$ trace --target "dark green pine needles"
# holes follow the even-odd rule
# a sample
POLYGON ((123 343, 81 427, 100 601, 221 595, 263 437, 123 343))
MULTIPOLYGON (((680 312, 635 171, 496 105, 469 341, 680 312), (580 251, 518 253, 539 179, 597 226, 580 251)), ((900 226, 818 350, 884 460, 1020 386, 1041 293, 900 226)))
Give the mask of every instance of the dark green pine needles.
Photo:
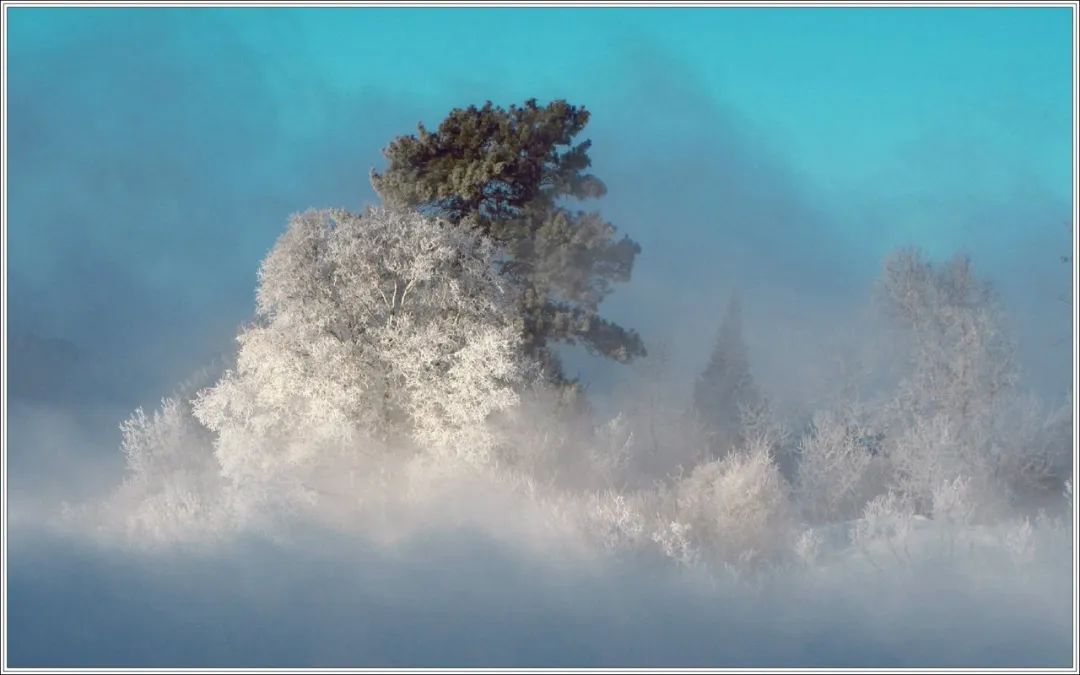
POLYGON ((541 108, 533 98, 519 107, 471 106, 452 110, 433 133, 420 124, 417 135, 399 136, 383 151, 389 165, 383 173, 371 172, 372 184, 384 201, 478 227, 504 247, 507 254, 500 271, 523 289, 522 312, 526 349, 541 362, 551 380, 565 382, 561 366, 549 343, 581 344, 590 352, 625 363, 646 353, 639 334, 598 316, 598 307, 615 282, 628 281, 640 246, 627 236, 616 238, 616 228, 596 213, 569 209, 564 201, 603 197, 607 189, 601 180, 588 172, 590 140, 573 144, 573 139, 588 124, 589 112, 559 99, 541 108))

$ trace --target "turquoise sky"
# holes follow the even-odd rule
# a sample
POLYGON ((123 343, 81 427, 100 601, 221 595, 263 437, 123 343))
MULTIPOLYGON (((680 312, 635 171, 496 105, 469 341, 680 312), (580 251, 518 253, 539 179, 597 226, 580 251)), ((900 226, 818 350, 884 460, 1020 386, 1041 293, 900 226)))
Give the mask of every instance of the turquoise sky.
POLYGON ((143 397, 222 349, 251 310, 256 266, 293 212, 310 206, 359 206, 374 198, 366 178, 386 141, 423 121, 433 126, 455 105, 562 97, 591 109, 594 168, 610 189, 597 208, 644 246, 633 279, 605 304, 610 315, 694 360, 701 356, 727 293, 737 285, 747 296, 748 330, 759 354, 789 352, 782 336, 830 315, 848 298, 865 294, 884 254, 898 245, 920 245, 936 257, 965 250, 1011 301, 1033 372, 1051 378, 1068 371, 1068 308, 1056 297, 1069 291, 1069 270, 1058 261, 1071 247, 1071 9, 702 8, 698 9, 16 9, 8 9, 9 330, 69 340, 95 364, 79 376, 121 399, 143 397))

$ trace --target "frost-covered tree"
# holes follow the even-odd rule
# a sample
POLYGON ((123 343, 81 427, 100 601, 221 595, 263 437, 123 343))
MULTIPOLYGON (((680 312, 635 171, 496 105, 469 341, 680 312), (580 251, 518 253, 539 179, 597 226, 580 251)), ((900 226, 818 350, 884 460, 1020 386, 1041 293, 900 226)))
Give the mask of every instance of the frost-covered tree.
POLYGON ((959 256, 937 266, 914 250, 902 250, 887 257, 880 285, 886 306, 909 334, 911 348, 909 369, 899 385, 887 434, 886 450, 896 472, 897 487, 921 514, 931 512, 934 492, 959 476, 972 480, 972 493, 989 499, 1000 486, 994 485, 995 466, 999 461, 993 432, 995 416, 1017 380, 1013 345, 1004 333, 999 309, 989 285, 975 278, 969 259, 959 256))
POLYGON ((699 418, 711 433, 714 450, 722 456, 741 440, 741 421, 748 414, 755 416, 760 412, 765 403, 752 378, 742 333, 741 305, 737 296, 733 295, 730 300, 718 332, 714 347, 707 365, 695 384, 694 397, 694 408, 699 418))
POLYGON ((198 395, 194 405, 197 417, 216 434, 216 453, 224 475, 240 483, 265 484, 304 472, 334 447, 362 454, 384 445, 411 442, 431 451, 483 462, 493 452, 495 441, 484 423, 487 417, 516 403, 515 386, 524 371, 518 356, 519 328, 513 290, 495 273, 496 247, 481 233, 409 211, 378 207, 357 215, 341 210, 311 210, 295 216, 259 269, 256 323, 240 334, 236 367, 198 395))
POLYGON ((881 284, 886 305, 912 337, 912 362, 908 377, 902 382, 899 403, 909 412, 917 414, 943 414, 964 425, 981 424, 997 400, 1016 383, 1017 377, 1013 345, 1003 330, 1001 313, 990 285, 976 278, 969 258, 958 256, 936 266, 915 249, 897 251, 886 259, 881 284))

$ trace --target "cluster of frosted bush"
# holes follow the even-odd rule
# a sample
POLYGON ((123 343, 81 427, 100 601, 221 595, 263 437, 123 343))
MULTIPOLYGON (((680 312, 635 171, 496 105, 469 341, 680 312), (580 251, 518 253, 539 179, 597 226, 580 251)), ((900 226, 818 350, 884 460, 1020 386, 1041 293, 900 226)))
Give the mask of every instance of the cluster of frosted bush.
POLYGON ((1052 412, 1016 392, 1012 353, 989 289, 974 278, 966 259, 937 266, 909 251, 888 258, 878 291, 908 346, 906 370, 890 388, 852 396, 795 424, 775 420, 766 400, 741 410, 738 426, 719 435, 736 442, 720 448, 699 415, 681 409, 644 383, 615 417, 601 423, 574 391, 548 388, 520 355, 514 293, 492 270, 499 251, 476 233, 406 212, 372 208, 360 216, 340 211, 314 211, 296 216, 260 269, 257 321, 240 335, 236 365, 206 386, 183 389, 149 416, 138 410, 122 427, 129 477, 105 508, 124 533, 139 542, 166 542, 227 534, 246 527, 270 527, 280 517, 314 517, 359 527, 377 520, 392 528, 394 510, 427 503, 462 515, 471 495, 500 492, 515 494, 522 509, 539 510, 553 529, 615 553, 652 555, 690 565, 749 566, 821 558, 823 547, 905 552, 914 535, 932 526, 959 529, 997 526, 997 542, 1022 556, 1033 528, 1062 522, 1023 508, 1032 504, 1062 513, 1070 497, 1072 415, 1068 405, 1052 412))
POLYGON ((1048 411, 1035 398, 1018 393, 1011 349, 988 287, 973 278, 968 260, 958 257, 938 267, 910 250, 889 257, 880 285, 881 301, 906 340, 909 361, 899 382, 862 400, 855 394, 835 407, 813 412, 799 434, 760 435, 751 426, 740 435, 747 440, 724 458, 702 461, 681 476, 632 497, 616 493, 601 494, 590 512, 598 539, 607 544, 656 544, 665 554, 683 561, 706 560, 735 563, 767 559, 816 557, 824 538, 862 549, 904 550, 922 532, 947 528, 949 542, 962 532, 997 532, 989 539, 1011 550, 1023 550, 1033 527, 1058 528, 1071 504, 1072 415, 1069 403, 1048 411), (782 456, 794 457, 793 470, 783 475, 776 460, 782 456))

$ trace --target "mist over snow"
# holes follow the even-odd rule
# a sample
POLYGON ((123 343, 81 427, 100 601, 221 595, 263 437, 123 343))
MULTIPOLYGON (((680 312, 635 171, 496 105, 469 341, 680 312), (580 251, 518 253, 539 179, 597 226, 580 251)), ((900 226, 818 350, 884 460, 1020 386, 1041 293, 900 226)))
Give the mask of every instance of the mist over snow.
POLYGON ((401 547, 387 549, 313 529, 284 546, 261 539, 233 541, 205 555, 186 552, 141 556, 73 544, 68 540, 20 541, 9 575, 12 663, 47 663, 62 666, 302 667, 316 663, 326 667, 385 666, 639 666, 769 666, 898 667, 919 663, 961 667, 989 663, 1055 667, 1070 659, 1070 602, 1056 587, 1069 573, 1069 546, 1060 546, 1057 563, 1029 565, 1021 576, 1002 560, 990 568, 982 561, 877 570, 865 564, 774 577, 760 590, 727 578, 716 581, 640 564, 561 558, 501 543, 474 529, 423 531, 401 547))
MULTIPOLYGON (((15 667, 678 667, 1066 667, 1072 662, 1074 485, 1070 12, 1063 9, 8 9, 6 452, 8 665, 15 667), (510 184, 456 202, 393 162, 425 149, 379 154, 395 136, 436 129, 450 110, 489 101, 504 107, 534 98, 587 107, 588 166, 563 141, 550 190, 511 215, 540 223, 532 240, 495 237, 501 212, 474 204, 515 194, 510 184), (576 346, 538 337, 577 335, 576 346)), ((545 124, 581 121, 579 109, 527 109, 545 124)), ((472 190, 477 167, 445 174, 446 185, 472 190)))

